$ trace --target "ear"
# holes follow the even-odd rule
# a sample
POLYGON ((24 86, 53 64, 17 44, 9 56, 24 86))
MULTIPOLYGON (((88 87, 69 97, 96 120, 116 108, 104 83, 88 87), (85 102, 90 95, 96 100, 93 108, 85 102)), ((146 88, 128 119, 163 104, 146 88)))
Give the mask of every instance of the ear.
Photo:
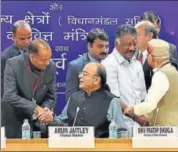
POLYGON ((87 44, 88 49, 89 51, 91 47, 92 49, 92 44, 90 43, 87 44))
POLYGON ((102 79, 98 76, 95 76, 95 79, 94 84, 99 84, 101 80, 102 79))
POLYGON ((119 45, 116 39, 115 39, 114 43, 116 47, 117 46, 119 45))
POLYGON ((150 31, 147 35, 149 42, 153 37, 153 33, 151 32, 150 31))
POLYGON ((30 61, 31 60, 35 59, 34 58, 34 55, 33 54, 29 54, 30 61))
POLYGON ((12 34, 12 40, 15 41, 15 34, 12 34))

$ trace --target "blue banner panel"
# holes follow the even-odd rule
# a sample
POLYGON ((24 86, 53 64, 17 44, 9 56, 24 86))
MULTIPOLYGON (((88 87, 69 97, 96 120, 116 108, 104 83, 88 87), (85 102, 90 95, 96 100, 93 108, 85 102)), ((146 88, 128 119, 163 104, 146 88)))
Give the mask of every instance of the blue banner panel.
POLYGON ((13 23, 17 20, 24 19, 29 22, 32 28, 33 33, 33 39, 38 38, 42 38, 48 41, 53 51, 53 57, 52 57, 56 64, 57 70, 57 81, 56 85, 57 89, 57 99, 56 112, 58 115, 66 104, 65 97, 65 80, 66 76, 67 64, 72 60, 76 59, 80 55, 87 51, 86 38, 87 32, 92 28, 96 27, 100 28, 104 28, 108 33, 110 38, 110 53, 114 46, 114 40, 116 27, 122 24, 129 24, 134 26, 138 21, 141 14, 145 11, 152 10, 159 14, 162 20, 161 24, 162 26, 161 30, 160 37, 178 46, 178 22, 177 18, 178 10, 178 2, 174 1, 170 2, 166 1, 106 1, 2 1, 2 14, 1 18, 2 34, 1 32, 2 45, 1 47, 2 51, 7 47, 13 43, 12 39, 12 35, 11 28, 13 23))

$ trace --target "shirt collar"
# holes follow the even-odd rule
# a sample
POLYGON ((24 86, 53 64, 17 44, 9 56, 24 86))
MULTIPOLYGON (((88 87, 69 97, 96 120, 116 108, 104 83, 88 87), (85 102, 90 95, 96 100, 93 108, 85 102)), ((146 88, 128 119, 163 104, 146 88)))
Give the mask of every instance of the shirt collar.
POLYGON ((143 56, 147 56, 148 54, 148 52, 146 48, 143 52, 141 52, 143 56))

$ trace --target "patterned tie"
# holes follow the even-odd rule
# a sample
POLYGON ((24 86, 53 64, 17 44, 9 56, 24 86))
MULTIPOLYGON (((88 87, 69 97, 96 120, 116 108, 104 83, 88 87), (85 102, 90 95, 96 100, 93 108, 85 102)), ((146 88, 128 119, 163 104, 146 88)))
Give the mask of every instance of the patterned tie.
POLYGON ((143 54, 141 52, 138 58, 138 59, 141 63, 142 65, 143 63, 143 54))

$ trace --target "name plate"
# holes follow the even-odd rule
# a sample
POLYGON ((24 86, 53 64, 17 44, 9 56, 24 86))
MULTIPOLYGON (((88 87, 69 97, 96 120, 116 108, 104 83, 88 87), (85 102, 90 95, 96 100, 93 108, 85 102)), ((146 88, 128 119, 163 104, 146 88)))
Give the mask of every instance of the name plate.
POLYGON ((6 142, 5 131, 5 127, 1 127, 1 149, 6 148, 6 142))
POLYGON ((134 126, 133 131, 132 147, 135 148, 178 148, 178 127, 176 126, 160 126, 144 127, 140 127, 134 126))
POLYGON ((72 127, 59 127, 51 126, 47 129, 49 129, 49 133, 48 144, 49 148, 95 148, 95 142, 94 131, 94 127, 86 127, 82 126, 72 127))

